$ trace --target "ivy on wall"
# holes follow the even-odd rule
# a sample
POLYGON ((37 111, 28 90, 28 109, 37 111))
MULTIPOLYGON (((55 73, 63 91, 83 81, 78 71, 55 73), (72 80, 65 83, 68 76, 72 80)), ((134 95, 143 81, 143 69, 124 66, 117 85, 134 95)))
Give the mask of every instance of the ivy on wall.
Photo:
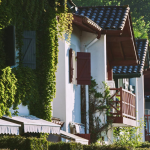
POLYGON ((17 79, 16 79, 14 74, 11 72, 11 68, 10 67, 6 67, 6 68, 0 70, 0 117, 1 117, 5 114, 9 116, 11 115, 9 111, 10 106, 11 107, 15 100, 16 86, 17 79))
MULTIPOLYGON (((0 3, 0 70, 4 69, 8 66, 5 65, 5 52, 3 44, 3 29, 9 25, 14 25, 16 32, 16 48, 19 52, 19 60, 18 67, 13 69, 12 78, 14 73, 17 79, 16 83, 14 82, 15 86, 17 87, 15 96, 12 91, 9 98, 14 95, 15 99, 13 102, 14 109, 17 109, 18 104, 23 103, 21 104, 28 105, 30 112, 30 114, 35 115, 38 117, 48 120, 51 120, 51 102, 55 96, 56 90, 56 78, 55 73, 57 69, 58 59, 58 35, 63 35, 60 33, 67 33, 69 38, 72 30, 72 15, 68 14, 68 10, 66 4, 66 0, 64 1, 64 5, 60 5, 58 0, 42 0, 44 1, 36 0, 14 0, 10 1, 6 0, 2 0, 0 3), (32 70, 27 67, 23 67, 22 61, 21 57, 23 56, 21 52, 23 44, 23 31, 29 31, 36 31, 36 69, 32 70), (57 9, 60 7, 63 8, 63 13, 57 9), (59 23, 56 19, 56 15, 60 19, 59 23)), ((5 88, 7 86, 4 84, 5 88)))

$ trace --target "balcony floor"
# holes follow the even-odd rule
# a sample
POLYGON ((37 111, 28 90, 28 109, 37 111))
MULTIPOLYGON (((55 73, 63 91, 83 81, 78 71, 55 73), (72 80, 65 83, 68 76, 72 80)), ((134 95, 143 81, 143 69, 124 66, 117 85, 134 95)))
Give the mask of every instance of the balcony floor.
POLYGON ((113 120, 113 124, 112 122, 113 127, 135 127, 136 125, 136 120, 134 120, 124 117, 108 117, 108 120, 113 120))

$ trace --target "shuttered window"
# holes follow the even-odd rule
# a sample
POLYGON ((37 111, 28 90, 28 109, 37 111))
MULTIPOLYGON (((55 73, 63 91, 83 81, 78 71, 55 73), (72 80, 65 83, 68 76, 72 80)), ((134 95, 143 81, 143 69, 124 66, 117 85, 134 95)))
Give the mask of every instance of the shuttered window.
POLYGON ((34 31, 24 31, 23 36, 24 37, 23 40, 22 54, 22 58, 23 66, 27 66, 32 69, 36 69, 36 32, 34 31))
POLYGON ((13 26, 9 26, 5 28, 4 31, 4 47, 6 55, 6 65, 8 66, 12 66, 16 64, 16 59, 15 55, 16 51, 15 44, 15 27, 13 26))
POLYGON ((90 53, 81 52, 77 52, 77 84, 84 85, 90 85, 91 83, 91 57, 90 53))

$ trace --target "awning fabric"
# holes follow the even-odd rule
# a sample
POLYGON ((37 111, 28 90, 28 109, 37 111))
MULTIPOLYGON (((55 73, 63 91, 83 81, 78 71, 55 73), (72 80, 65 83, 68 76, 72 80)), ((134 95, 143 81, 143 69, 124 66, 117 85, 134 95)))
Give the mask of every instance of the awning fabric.
POLYGON ((90 140, 85 139, 70 133, 68 133, 62 130, 60 130, 60 135, 61 137, 75 142, 83 144, 88 145, 88 141, 90 140))
POLYGON ((22 125, 24 129, 24 133, 28 133, 26 132, 33 133, 43 133, 56 134, 60 134, 60 125, 55 124, 51 122, 41 119, 31 115, 27 116, 12 116, 12 118, 5 116, 3 116, 3 120, 4 119, 8 120, 12 122, 16 122, 20 124, 21 124, 21 127, 22 125))
POLYGON ((19 127, 21 127, 21 125, 9 122, 10 121, 7 121, 0 119, 0 134, 12 134, 19 135, 19 127))

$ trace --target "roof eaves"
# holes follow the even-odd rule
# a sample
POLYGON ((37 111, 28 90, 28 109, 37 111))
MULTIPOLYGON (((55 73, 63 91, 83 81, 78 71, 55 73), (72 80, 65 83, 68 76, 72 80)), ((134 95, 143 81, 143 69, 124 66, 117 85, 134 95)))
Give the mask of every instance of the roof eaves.
POLYGON ((117 79, 121 78, 119 79, 126 78, 134 78, 142 76, 141 75, 141 73, 131 73, 129 74, 113 74, 114 79, 115 78, 119 78, 117 79))
POLYGON ((102 29, 102 28, 95 23, 95 22, 88 18, 88 17, 75 14, 72 15, 76 16, 73 18, 75 19, 75 17, 77 17, 82 18, 82 22, 79 23, 81 23, 87 26, 89 27, 87 28, 89 28, 99 33, 97 34, 99 35, 102 29))

